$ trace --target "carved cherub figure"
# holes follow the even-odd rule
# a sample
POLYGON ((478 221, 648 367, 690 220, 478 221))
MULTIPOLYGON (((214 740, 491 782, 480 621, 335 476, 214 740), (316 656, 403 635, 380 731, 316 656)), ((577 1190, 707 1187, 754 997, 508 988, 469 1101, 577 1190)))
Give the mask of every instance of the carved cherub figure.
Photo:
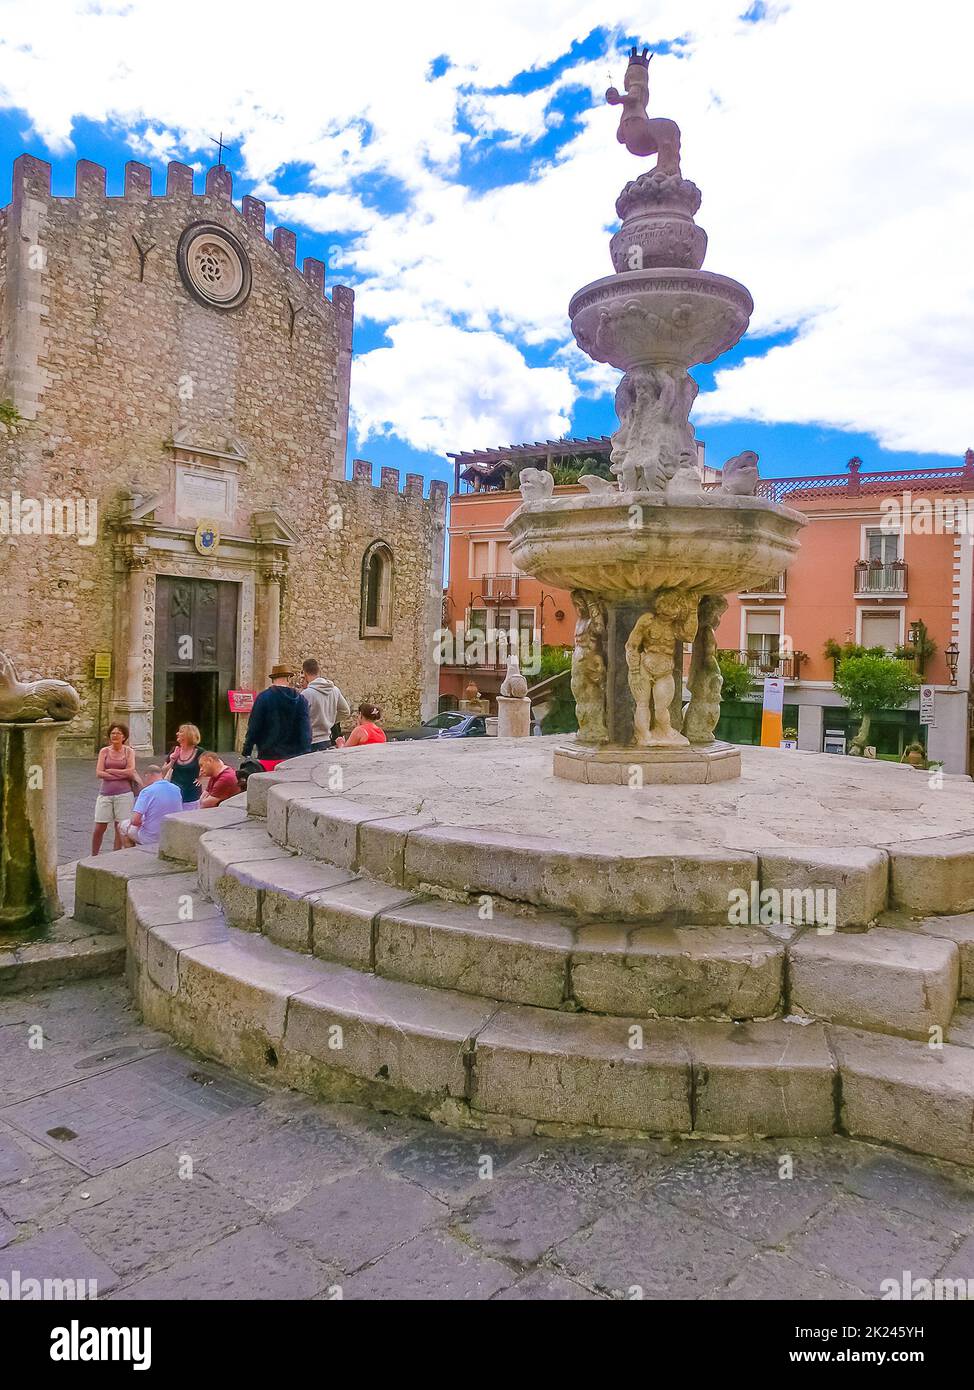
POLYGON ((519 475, 519 483, 522 496, 525 501, 543 500, 552 497, 554 484, 554 477, 549 471, 532 468, 521 468, 519 475))
POLYGON ((636 746, 683 746, 689 740, 671 727, 670 708, 675 695, 674 648, 678 641, 692 641, 697 630, 696 601, 672 589, 658 594, 652 610, 638 619, 625 645, 630 690, 635 703, 634 722, 636 746))
POLYGON ((683 719, 683 732, 693 744, 708 744, 712 742, 720 714, 722 676, 718 660, 716 629, 728 606, 727 599, 722 595, 705 595, 700 599, 698 607, 698 629, 694 640, 688 681, 691 697, 683 719))
POLYGON ((80 710, 81 701, 78 692, 67 682, 52 679, 29 682, 21 682, 9 657, 0 651, 0 721, 23 722, 34 722, 44 719, 68 721, 80 710))
POLYGON ((606 622, 604 606, 594 595, 580 590, 573 590, 572 598, 579 615, 576 624, 570 683, 575 702, 578 725, 578 741, 587 744, 603 744, 608 738, 605 714, 606 684, 606 622))
POLYGON ((648 66, 652 56, 645 47, 641 55, 633 46, 624 80, 625 93, 621 95, 615 87, 610 87, 606 93, 606 100, 609 104, 622 106, 617 138, 632 154, 643 157, 658 154, 656 169, 661 173, 680 175, 680 129, 671 119, 647 116, 648 94, 648 66))

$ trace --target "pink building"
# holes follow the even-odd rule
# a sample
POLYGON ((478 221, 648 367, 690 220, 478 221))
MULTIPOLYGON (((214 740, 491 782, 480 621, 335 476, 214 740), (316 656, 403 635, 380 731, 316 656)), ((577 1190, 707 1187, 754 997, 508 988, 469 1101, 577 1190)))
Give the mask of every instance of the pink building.
MULTIPOLYGON (((932 688, 932 722, 927 723, 931 701, 913 698, 903 710, 884 711, 873 721, 873 738, 880 756, 895 757, 917 737, 949 773, 966 773, 971 762, 969 705, 972 627, 972 545, 974 541, 974 451, 960 465, 864 474, 857 458, 840 474, 762 480, 758 492, 795 508, 808 517, 798 556, 787 575, 770 576, 761 588, 727 596, 730 604, 717 634, 722 650, 738 653, 754 673, 755 687, 749 700, 725 707, 720 734, 737 742, 758 742, 762 677, 775 674, 786 680, 784 725, 797 728, 799 747, 811 751, 843 751, 856 723, 833 687, 833 663, 824 650, 829 642, 880 646, 915 660, 916 637, 924 630, 937 649, 922 665, 921 676, 932 688)), ((569 595, 517 574, 509 558, 504 523, 521 502, 516 473, 520 466, 546 467, 564 481, 556 490, 579 491, 573 473, 607 470, 610 441, 604 437, 524 445, 452 455, 456 472, 450 524, 450 568, 445 621, 458 637, 456 659, 441 668, 440 698, 457 699, 471 676, 484 694, 496 693, 502 674, 497 661, 464 665, 460 652, 465 628, 517 628, 545 645, 572 644, 575 616, 569 595)), ((700 445, 704 483, 714 485, 720 474, 704 466, 700 445)))

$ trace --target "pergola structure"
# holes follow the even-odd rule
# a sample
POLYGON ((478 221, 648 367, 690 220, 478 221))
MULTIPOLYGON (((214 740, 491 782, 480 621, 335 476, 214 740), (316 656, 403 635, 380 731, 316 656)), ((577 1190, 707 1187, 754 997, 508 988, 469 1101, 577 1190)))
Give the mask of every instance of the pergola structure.
POLYGON ((573 459, 594 458, 608 462, 612 446, 611 437, 603 435, 581 439, 552 440, 446 454, 454 461, 455 477, 454 493, 459 493, 461 481, 467 482, 474 491, 506 490, 512 486, 509 480, 526 463, 550 472, 557 463, 573 459))

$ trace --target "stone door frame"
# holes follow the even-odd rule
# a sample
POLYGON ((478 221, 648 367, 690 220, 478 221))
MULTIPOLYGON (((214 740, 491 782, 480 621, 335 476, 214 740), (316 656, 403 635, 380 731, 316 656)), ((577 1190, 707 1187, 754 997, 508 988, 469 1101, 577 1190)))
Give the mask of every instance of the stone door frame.
POLYGON ((138 527, 123 525, 117 528, 115 551, 116 598, 114 632, 115 663, 109 716, 129 725, 131 743, 138 756, 151 756, 155 669, 156 579, 164 576, 238 583, 235 686, 241 689, 262 689, 264 682, 258 675, 279 660, 280 606, 290 541, 282 538, 271 543, 232 537, 222 542, 218 554, 204 557, 195 550, 194 533, 142 523, 138 527))

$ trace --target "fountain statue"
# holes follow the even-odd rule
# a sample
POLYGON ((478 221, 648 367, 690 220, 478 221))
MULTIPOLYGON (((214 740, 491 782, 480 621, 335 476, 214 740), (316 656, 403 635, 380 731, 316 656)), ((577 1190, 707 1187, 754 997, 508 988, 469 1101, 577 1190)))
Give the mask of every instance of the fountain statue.
POLYGON ((56 764, 55 743, 62 728, 80 710, 80 696, 70 684, 58 680, 20 681, 9 657, 0 651, 0 933, 32 931, 63 914, 57 891, 56 764))
POLYGON ((787 569, 797 551, 802 515, 757 495, 758 455, 747 450, 727 462, 719 486, 703 486, 691 411, 698 388, 688 369, 714 360, 736 344, 747 329, 754 302, 742 284, 703 268, 708 236, 693 220, 701 204, 701 191, 681 174, 681 131, 673 120, 648 116, 650 52, 632 48, 622 94, 610 87, 605 99, 621 108, 618 138, 635 157, 657 156, 656 165, 625 185, 615 205, 622 224, 609 243, 614 272, 577 291, 569 307, 573 336, 586 355, 623 372, 615 397, 619 424, 611 440, 610 470, 615 482, 589 475, 581 480, 586 493, 555 496, 552 476, 543 470, 521 470, 522 505, 507 522, 512 560, 520 571, 571 591, 579 614, 571 679, 579 726, 577 738, 554 751, 554 772, 571 780, 628 783, 716 781, 740 775, 740 750, 715 739, 721 684, 715 629, 727 604, 723 597, 787 569), (683 712, 684 651, 692 642, 689 707, 683 712))

